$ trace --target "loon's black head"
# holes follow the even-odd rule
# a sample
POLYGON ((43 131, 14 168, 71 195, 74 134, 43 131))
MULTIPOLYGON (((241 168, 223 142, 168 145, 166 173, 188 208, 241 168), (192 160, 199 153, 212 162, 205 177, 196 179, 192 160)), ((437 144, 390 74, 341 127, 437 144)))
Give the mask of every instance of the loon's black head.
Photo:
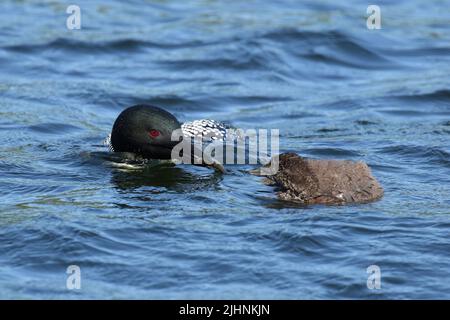
POLYGON ((130 152, 138 154, 146 158, 157 159, 171 159, 171 154, 172 148, 179 142, 175 141, 171 141, 172 131, 182 128, 177 119, 170 113, 158 107, 149 105, 136 105, 126 109, 119 115, 114 124, 111 135, 111 143, 112 149, 116 152, 130 152))

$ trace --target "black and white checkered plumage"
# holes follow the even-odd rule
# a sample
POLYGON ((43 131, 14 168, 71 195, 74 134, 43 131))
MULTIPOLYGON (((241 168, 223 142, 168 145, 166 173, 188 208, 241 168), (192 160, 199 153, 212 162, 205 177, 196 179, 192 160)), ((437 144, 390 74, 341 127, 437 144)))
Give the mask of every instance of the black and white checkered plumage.
POLYGON ((205 140, 213 140, 224 141, 227 136, 227 131, 230 127, 223 123, 213 120, 205 119, 200 120, 196 120, 191 122, 186 122, 181 125, 182 131, 184 136, 190 138, 201 137, 205 140))

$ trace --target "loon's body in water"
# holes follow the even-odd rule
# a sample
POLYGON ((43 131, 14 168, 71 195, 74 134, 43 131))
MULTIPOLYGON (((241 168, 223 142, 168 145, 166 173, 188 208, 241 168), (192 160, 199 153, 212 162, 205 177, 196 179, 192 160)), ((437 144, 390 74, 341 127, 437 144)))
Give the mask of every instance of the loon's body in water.
MULTIPOLYGON (((216 140, 225 140, 229 126, 223 123, 213 120, 205 119, 188 122, 182 124, 177 120, 175 116, 163 109, 155 106, 142 104, 133 106, 126 109, 118 116, 114 123, 111 133, 106 142, 109 146, 110 151, 116 152, 131 153, 146 159, 152 159, 167 160, 172 159, 172 149, 181 141, 172 141, 172 133, 176 130, 181 130, 183 139, 190 139, 199 137, 203 139, 216 140)), ((208 165, 222 172, 226 171, 221 164, 210 157, 208 165)), ((192 149, 192 164, 197 156, 192 149)), ((194 164, 207 165, 200 161, 194 164)))
MULTIPOLYGON (((339 160, 328 160, 306 159, 301 157, 294 153, 286 153, 272 157, 278 161, 278 170, 269 176, 265 176, 273 183, 281 188, 279 199, 300 201, 307 204, 329 204, 362 203, 376 200, 382 197, 383 189, 372 175, 370 169, 365 163, 339 160)), ((181 128, 183 138, 206 137, 212 140, 226 140, 228 125, 212 120, 198 120, 182 124, 170 113, 158 107, 147 105, 137 105, 125 109, 118 117, 114 123, 110 137, 110 151, 132 153, 148 159, 171 159, 172 150, 180 141, 172 141, 172 132, 181 128)), ((215 162, 211 166, 220 171, 225 172, 222 164, 215 162)), ((262 171, 253 169, 252 173, 257 174, 262 171)), ((270 163, 264 167, 271 167, 270 163)))
POLYGON ((187 122, 182 124, 170 113, 158 107, 150 105, 135 105, 124 110, 117 118, 113 126, 111 134, 107 140, 111 151, 120 152, 133 152, 141 155, 146 158, 153 159, 170 159, 171 155, 170 151, 179 141, 171 141, 172 132, 180 128, 185 138, 208 137, 212 140, 225 140, 227 130, 229 126, 223 123, 214 120, 204 119, 187 122))

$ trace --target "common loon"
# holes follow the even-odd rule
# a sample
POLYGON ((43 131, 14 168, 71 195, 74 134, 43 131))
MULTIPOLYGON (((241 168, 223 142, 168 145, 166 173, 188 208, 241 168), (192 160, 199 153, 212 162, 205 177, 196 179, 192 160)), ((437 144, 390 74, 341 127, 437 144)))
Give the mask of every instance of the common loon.
MULTIPOLYGON (((277 185, 281 190, 278 195, 280 199, 299 201, 306 204, 331 204, 362 203, 377 200, 383 196, 383 189, 372 174, 366 163, 340 160, 323 160, 302 158, 295 153, 284 153, 272 157, 272 161, 264 167, 271 167, 273 161, 278 161, 278 170, 265 177, 273 184, 277 185)), ((178 129, 182 130, 183 139, 207 135, 209 139, 216 140, 225 140, 229 126, 213 120, 198 120, 181 124, 172 114, 158 107, 149 105, 137 105, 125 109, 118 117, 113 126, 109 142, 111 151, 133 153, 149 159, 171 159, 172 150, 180 141, 172 141, 172 132, 178 129)), ((220 171, 225 172, 222 164, 214 162, 211 166, 220 171)), ((263 167, 252 171, 253 174, 260 175, 263 167)))
MULTIPOLYGON (((114 123, 111 134, 106 140, 110 150, 114 152, 124 152, 136 154, 147 159, 155 159, 166 160, 171 159, 172 150, 180 141, 172 141, 172 134, 175 130, 180 129, 184 138, 194 138, 198 137, 222 141, 226 139, 229 126, 221 122, 207 119, 196 120, 191 122, 180 123, 175 116, 163 109, 152 105, 141 104, 129 107, 120 113, 114 123)), ((211 166, 220 171, 224 172, 225 170, 221 164, 211 158, 211 166)))

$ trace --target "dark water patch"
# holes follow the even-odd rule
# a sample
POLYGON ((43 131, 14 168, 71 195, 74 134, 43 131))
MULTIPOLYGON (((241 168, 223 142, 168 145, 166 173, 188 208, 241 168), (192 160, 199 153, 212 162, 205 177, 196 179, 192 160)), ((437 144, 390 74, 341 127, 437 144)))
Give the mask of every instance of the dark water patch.
POLYGON ((293 42, 301 40, 311 45, 316 44, 320 44, 330 39, 337 38, 342 38, 346 36, 336 31, 330 31, 324 32, 318 31, 302 30, 295 28, 281 28, 261 34, 256 38, 271 40, 275 42, 286 43, 295 43, 293 42))
POLYGON ((317 32, 306 31, 293 29, 287 30, 279 30, 275 32, 270 32, 262 36, 261 39, 268 39, 280 43, 287 44, 286 48, 290 53, 300 57, 329 64, 355 68, 368 69, 391 68, 400 66, 397 63, 392 61, 373 48, 366 42, 339 31, 317 32))
POLYGON ((401 173, 403 169, 399 166, 395 166, 387 164, 371 164, 370 167, 377 171, 384 172, 388 172, 401 173))
POLYGON ((82 129, 76 126, 68 124, 62 123, 40 123, 42 124, 33 125, 28 127, 28 129, 34 132, 42 133, 47 134, 67 134, 76 131, 82 130, 82 129))
POLYGON ((326 103, 320 106, 321 109, 330 110, 337 110, 341 111, 344 110, 347 112, 353 111, 357 111, 359 109, 365 109, 366 107, 364 101, 355 100, 341 99, 338 100, 330 103, 326 103))
POLYGON ((168 94, 170 95, 164 95, 149 97, 148 101, 152 104, 166 108, 175 112, 185 113, 191 110, 198 110, 199 108, 203 110, 213 110, 217 108, 217 105, 213 103, 208 103, 208 98, 203 98, 202 96, 198 96, 195 98, 184 97, 168 94))
POLYGON ((316 131, 316 132, 323 133, 331 133, 341 131, 344 129, 334 128, 321 128, 317 130, 316 131))
POLYGON ((7 123, 5 124, 0 124, 0 130, 5 131, 13 131, 17 130, 21 131, 25 129, 27 127, 11 123, 7 123))
POLYGON ((358 53, 350 55, 346 50, 344 45, 344 48, 340 48, 342 52, 337 51, 336 48, 331 48, 323 47, 313 48, 311 53, 303 55, 304 57, 312 60, 324 63, 329 64, 362 69, 373 69, 378 70, 382 67, 387 69, 388 68, 392 68, 395 64, 374 54, 369 51, 359 53, 362 56, 358 56, 358 53))
POLYGON ((52 272, 47 268, 51 267, 65 270, 73 261, 74 257, 81 263, 85 262, 92 257, 106 256, 116 249, 116 255, 122 250, 128 250, 137 246, 134 244, 124 243, 120 240, 114 239, 108 236, 104 233, 99 233, 92 231, 85 232, 79 228, 75 229, 67 224, 60 224, 58 228, 53 227, 54 221, 50 227, 40 230, 32 228, 27 229, 27 239, 19 239, 20 234, 15 235, 11 234, 12 230, 0 232, 0 239, 17 239, 13 241, 4 242, 4 249, 3 254, 9 258, 11 265, 18 265, 34 270, 46 270, 46 272, 52 272), (42 254, 42 248, 48 248, 48 253, 42 254), (70 252, 71 258, 66 254, 70 252))
POLYGON ((383 147, 379 149, 379 152, 392 155, 401 156, 401 158, 408 158, 413 159, 419 164, 426 165, 430 163, 450 167, 450 153, 438 147, 414 145, 398 145, 394 146, 383 147))
POLYGON ((279 119, 296 119, 311 118, 315 118, 321 116, 319 115, 321 114, 308 111, 290 111, 292 112, 285 113, 281 113, 277 115, 273 115, 273 113, 271 113, 271 115, 279 119))
POLYGON ((297 213, 301 212, 305 210, 312 210, 311 206, 305 205, 304 203, 293 201, 288 201, 280 200, 274 196, 273 195, 273 191, 277 192, 279 191, 276 187, 270 193, 271 197, 267 197, 260 199, 265 208, 277 210, 283 212, 288 209, 295 209, 297 213))
POLYGON ((385 109, 376 111, 382 114, 387 114, 392 116, 401 117, 422 117, 443 116, 450 116, 450 110, 447 112, 436 112, 412 110, 398 109, 385 109))
POLYGON ((394 56, 399 57, 399 56, 406 57, 418 57, 422 59, 425 57, 441 56, 446 58, 450 56, 450 47, 431 47, 423 48, 425 47, 420 47, 409 49, 393 49, 382 47, 381 46, 380 51, 390 56, 394 56))
POLYGON ((405 95, 395 96, 396 99, 398 99, 409 102, 422 102, 426 103, 435 102, 443 102, 449 104, 450 104, 450 90, 446 89, 444 90, 438 90, 433 92, 427 93, 421 93, 405 95))
POLYGON ((340 148, 308 148, 303 150, 303 153, 306 155, 321 157, 325 156, 326 157, 349 158, 357 158, 363 156, 359 152, 352 150, 340 148))
POLYGON ((265 234, 251 234, 247 235, 247 239, 251 241, 262 241, 267 242, 278 251, 291 254, 301 254, 309 257, 314 256, 320 256, 323 248, 330 239, 331 238, 323 235, 304 234, 302 235, 285 231, 275 231, 265 234))
POLYGON ((267 65, 267 61, 254 56, 249 56, 243 59, 229 58, 201 59, 195 60, 194 59, 188 60, 187 59, 170 61, 162 61, 158 62, 159 65, 167 69, 172 70, 181 71, 179 70, 190 71, 196 71, 216 69, 225 69, 237 71, 257 69, 265 69, 267 65))
MULTIPOLYGON (((272 128, 279 128, 281 122, 285 120, 291 120, 309 118, 314 118, 319 116, 318 114, 310 112, 301 112, 295 111, 287 113, 281 112, 277 112, 277 108, 270 107, 271 110, 267 110, 267 107, 256 108, 249 108, 247 104, 247 108, 242 108, 239 113, 232 116, 233 125, 236 121, 242 128, 249 129, 260 128, 262 127, 267 129, 272 128)), ((300 125, 296 124, 294 126, 280 131, 280 136, 285 136, 289 134, 289 129, 295 129, 300 127, 300 125)), ((275 101, 279 98, 273 98, 267 97, 266 101, 275 101)), ((254 101, 255 105, 258 105, 258 101, 252 98, 248 98, 254 101)), ((236 101, 245 101, 246 98, 243 98, 236 101)), ((263 103, 271 106, 272 103, 263 103)), ((284 109, 281 106, 280 109, 284 109)))
POLYGON ((159 43, 138 39, 123 39, 100 42, 87 42, 79 40, 60 38, 49 42, 38 44, 21 44, 17 45, 3 46, 3 49, 18 53, 38 53, 42 54, 44 52, 59 50, 63 52, 91 54, 96 53, 124 52, 122 51, 135 52, 151 48, 166 49, 172 49, 196 47, 206 45, 206 44, 200 41, 194 41, 178 43, 159 43))
POLYGON ((16 183, 9 183, 7 182, 2 184, 1 190, 3 195, 15 195, 20 194, 28 196, 29 195, 33 195, 33 196, 37 195, 58 193, 67 191, 71 189, 71 187, 58 185, 40 184, 36 184, 28 183, 24 186, 24 180, 16 183))
POLYGON ((123 80, 131 81, 139 85, 143 83, 151 83, 152 85, 164 87, 166 85, 186 84, 191 83, 195 80, 196 82, 201 83, 210 84, 215 79, 210 77, 200 77, 196 76, 195 78, 191 77, 171 77, 151 76, 136 73, 129 75, 124 75, 123 80))
POLYGON ((450 128, 449 130, 443 129, 438 129, 434 130, 431 132, 432 134, 441 135, 446 135, 450 134, 450 128))
MULTIPOLYGON (((60 182, 72 182, 77 181, 80 183, 90 181, 92 182, 94 178, 89 176, 83 176, 82 174, 71 171, 66 168, 62 169, 55 166, 43 166, 43 163, 36 160, 36 155, 30 154, 27 159, 26 164, 22 163, 13 163, 14 159, 8 159, 8 162, 4 161, 0 161, 0 171, 1 169, 3 178, 28 179, 27 185, 37 181, 53 181, 53 183, 60 182)), ((50 163, 52 161, 46 160, 50 163)))
POLYGON ((355 120, 354 123, 361 126, 365 126, 378 125, 379 123, 374 121, 368 120, 355 120))
POLYGON ((373 236, 376 235, 380 235, 386 232, 385 228, 381 229, 379 226, 375 226, 365 225, 360 223, 356 224, 347 222, 342 228, 341 232, 343 232, 347 234, 351 234, 352 236, 356 236, 359 234, 369 235, 373 236))
MULTIPOLYGON (((280 135, 280 136, 291 139, 303 141, 308 140, 312 142, 324 139, 326 140, 331 138, 331 139, 335 140, 338 138, 346 139, 348 136, 348 132, 344 131, 339 131, 332 134, 328 133, 324 133, 304 134, 300 135, 292 134, 294 133, 288 131, 284 131, 284 134, 280 135)), ((283 151, 287 151, 287 148, 286 150, 283 151)))
POLYGON ((185 113, 200 108, 204 110, 213 110, 220 107, 215 103, 211 103, 210 99, 199 95, 195 97, 185 96, 178 94, 170 94, 152 95, 151 93, 145 94, 126 94, 114 92, 107 92, 103 90, 97 90, 97 88, 86 88, 81 92, 71 92, 67 94, 68 99, 77 97, 83 99, 92 106, 101 106, 109 110, 117 110, 119 112, 129 106, 141 104, 148 104, 158 106, 166 109, 171 112, 176 112, 185 113))
POLYGON ((223 111, 228 107, 233 106, 233 103, 239 103, 243 105, 247 103, 252 104, 256 104, 261 101, 277 101, 278 98, 269 98, 271 97, 262 98, 249 96, 237 97, 208 96, 203 94, 189 95, 184 96, 175 94, 165 94, 163 95, 153 95, 138 97, 125 97, 121 95, 109 97, 108 99, 112 104, 112 100, 116 106, 120 106, 123 108, 136 104, 149 104, 161 107, 175 114, 180 121, 184 121, 183 117, 188 117, 190 120, 194 114, 214 111, 223 111))
POLYGON ((266 105, 270 103, 288 102, 293 100, 292 98, 284 96, 268 95, 244 95, 240 96, 234 95, 228 95, 220 98, 223 99, 223 104, 227 104, 231 106, 236 105, 236 104, 241 105, 245 107, 251 107, 255 106, 266 105))

